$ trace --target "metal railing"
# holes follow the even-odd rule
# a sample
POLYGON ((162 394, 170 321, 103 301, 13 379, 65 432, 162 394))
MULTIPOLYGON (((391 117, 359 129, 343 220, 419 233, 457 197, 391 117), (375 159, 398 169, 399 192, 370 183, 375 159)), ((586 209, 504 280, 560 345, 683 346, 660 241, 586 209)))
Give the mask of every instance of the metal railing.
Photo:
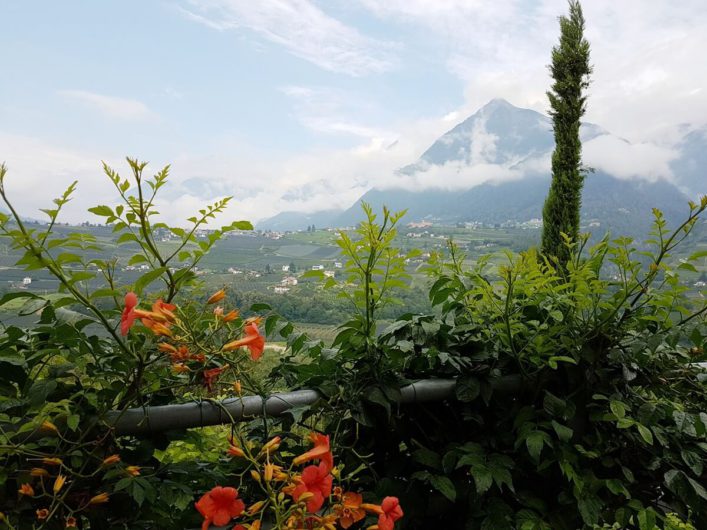
MULTIPOLYGON (((142 435, 176 429, 184 429, 229 423, 261 416, 280 416, 293 409, 313 404, 323 397, 315 390, 304 389, 291 392, 277 393, 265 398, 258 396, 245 396, 241 398, 232 398, 216 402, 209 400, 180 404, 141 407, 109 412, 106 417, 107 424, 114 426, 117 435, 142 435)), ((416 382, 401 388, 401 404, 438 401, 452 396, 457 381, 453 379, 430 379, 416 382)))

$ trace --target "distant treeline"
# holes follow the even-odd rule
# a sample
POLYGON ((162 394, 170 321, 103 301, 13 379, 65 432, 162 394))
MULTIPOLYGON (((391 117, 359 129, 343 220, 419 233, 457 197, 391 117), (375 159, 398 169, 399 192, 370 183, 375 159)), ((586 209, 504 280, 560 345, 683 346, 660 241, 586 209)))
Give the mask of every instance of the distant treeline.
MULTIPOLYGON (((253 290, 232 292, 229 297, 234 306, 245 309, 250 307, 254 304, 268 304, 276 312, 290 321, 297 322, 338 325, 350 318, 352 308, 349 299, 338 297, 334 292, 324 291, 300 291, 292 293, 280 294, 253 290)), ((392 305, 383 309, 381 319, 392 319, 405 313, 428 313, 432 311, 426 291, 418 286, 398 292, 398 297, 400 304, 392 305)))

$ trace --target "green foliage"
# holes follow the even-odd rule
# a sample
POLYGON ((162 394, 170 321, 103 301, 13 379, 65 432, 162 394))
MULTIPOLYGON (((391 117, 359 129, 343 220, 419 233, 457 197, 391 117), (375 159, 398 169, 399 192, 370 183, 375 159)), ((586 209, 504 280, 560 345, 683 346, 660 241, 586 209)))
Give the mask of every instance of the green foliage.
POLYGON ((0 194, 11 214, 0 214, 0 234, 23 253, 18 263, 28 270, 44 268, 60 282, 60 296, 41 297, 26 291, 6 294, 0 300, 0 306, 19 304, 19 314, 36 319, 29 330, 9 325, 0 331, 0 511, 8 528, 64 528, 67 518, 75 516, 81 529, 185 527, 197 524, 191 509, 195 491, 200 491, 223 479, 225 469, 204 468, 198 461, 162 462, 155 455, 175 438, 189 437, 188 433, 171 435, 157 434, 143 438, 117 437, 107 419, 107 412, 176 401, 204 394, 202 368, 226 365, 244 380, 244 389, 260 391, 260 384, 238 370, 246 351, 228 352, 208 348, 209 341, 223 343, 238 336, 245 321, 236 317, 227 322, 209 310, 193 308, 194 267, 219 239, 229 230, 250 228, 250 223, 236 222, 209 232, 206 240, 197 240, 194 233, 227 207, 228 198, 214 203, 189 220, 189 230, 155 222, 157 193, 167 182, 168 166, 149 179, 142 176, 146 165, 128 158, 132 180, 122 179, 113 169, 103 166, 123 202, 114 207, 102 205, 90 209, 112 226, 121 243, 140 249, 129 262, 147 264, 150 269, 130 285, 117 285, 115 260, 94 257, 101 248, 94 236, 80 233, 59 234, 53 229, 61 211, 75 190, 75 182, 55 202, 55 208, 42 210, 50 218, 46 227, 26 225, 6 194, 7 169, 0 165, 0 194), (203 360, 184 359, 187 374, 172 370, 169 356, 157 349, 159 338, 144 325, 136 324, 127 335, 119 332, 124 295, 129 291, 145 294, 149 285, 153 293, 161 282, 163 289, 154 294, 174 301, 181 291, 184 303, 174 310, 173 330, 192 352, 201 350, 203 360), (156 229, 171 230, 181 241, 169 256, 161 252, 153 237, 156 229), (96 493, 109 493, 109 503, 93 505, 88 502, 96 493), (69 479, 54 494, 52 488, 59 474, 69 479), (17 495, 22 484, 33 485, 33 494, 17 495), (47 470, 44 477, 30 474, 32 468, 47 470), (121 460, 106 464, 104 458, 118 454, 121 460), (37 518, 38 509, 48 509, 47 518, 37 518), (59 458, 61 463, 47 463, 46 458, 59 458))
POLYGON ((584 19, 580 3, 576 0, 569 0, 569 16, 560 18, 560 44, 552 49, 552 64, 550 68, 554 82, 548 96, 551 108, 555 141, 555 149, 552 156, 552 180, 550 190, 543 209, 542 253, 548 257, 555 257, 562 265, 570 260, 571 254, 564 242, 564 237, 577 242, 579 235, 581 196, 584 177, 581 162, 580 122, 586 108, 586 97, 582 94, 589 84, 588 77, 592 70, 589 63, 590 47, 584 36, 584 19))
MULTIPOLYGON (((640 251, 631 239, 604 240, 586 251, 585 240, 567 244, 571 259, 560 271, 532 250, 507 256, 507 264, 494 268, 488 259, 480 259, 470 271, 463 268, 464 257, 450 244, 448 261, 437 255, 429 269, 433 282, 429 297, 440 313, 429 315, 404 315, 373 340, 362 341, 361 324, 343 326, 332 350, 296 337, 292 347, 310 363, 288 365, 283 371, 290 385, 319 388, 329 400, 301 413, 299 418, 316 417, 321 426, 336 436, 338 445, 353 448, 339 457, 374 489, 392 490, 406 507, 406 528, 427 528, 433 524, 456 528, 578 529, 618 521, 619 528, 672 528, 667 512, 690 513, 698 528, 707 524, 706 475, 702 464, 707 452, 707 397, 703 369, 695 363, 704 361, 707 309, 703 298, 690 298, 679 277, 680 270, 690 270, 699 253, 680 263, 672 255, 689 236, 707 206, 707 197, 700 205, 691 204, 688 219, 670 232, 660 212, 655 212, 655 231, 640 251), (447 402, 400 405, 400 388, 407 382, 430 377, 455 377, 455 396, 447 402)), ((355 299, 361 315, 364 298, 355 299)))

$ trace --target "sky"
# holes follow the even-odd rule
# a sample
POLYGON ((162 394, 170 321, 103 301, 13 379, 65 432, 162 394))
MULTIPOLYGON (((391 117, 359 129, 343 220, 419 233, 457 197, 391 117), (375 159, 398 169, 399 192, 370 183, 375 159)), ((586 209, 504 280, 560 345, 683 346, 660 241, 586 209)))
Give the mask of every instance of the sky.
MULTIPOLYGON (((148 171, 171 163, 171 177, 161 211, 166 220, 179 224, 204 204, 229 194, 235 198, 223 220, 246 219, 257 221, 284 210, 310 211, 351 206, 368 188, 389 183, 396 169, 415 161, 434 140, 493 98, 504 98, 515 105, 546 113, 550 52, 559 35, 557 17, 568 10, 565 0, 126 0, 107 2, 86 0, 6 0, 0 3, 0 158, 8 167, 6 190, 23 215, 35 217, 75 178, 79 187, 63 218, 67 221, 96 220, 85 209, 96 204, 115 204, 116 195, 101 169, 102 160, 126 175, 125 155, 149 161, 148 171)), ((684 132, 707 124, 707 2, 703 0, 584 0, 584 9, 594 68, 586 119, 635 144, 634 155, 666 170, 655 178, 670 178, 667 162, 674 153, 670 147, 684 132)))

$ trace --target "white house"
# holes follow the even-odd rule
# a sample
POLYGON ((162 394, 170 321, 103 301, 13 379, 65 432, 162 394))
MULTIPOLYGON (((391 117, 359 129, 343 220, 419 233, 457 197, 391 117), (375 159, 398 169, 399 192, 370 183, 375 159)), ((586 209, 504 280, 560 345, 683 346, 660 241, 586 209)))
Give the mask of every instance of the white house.
POLYGON ((32 282, 32 278, 30 277, 24 277, 22 281, 22 285, 27 286, 31 284, 32 282))
POLYGON ((290 268, 290 266, 288 265, 282 265, 282 272, 289 272, 290 268))
POLYGON ((281 285, 286 286, 295 286, 299 283, 298 282, 297 278, 293 276, 287 276, 281 280, 281 285))
POLYGON ((322 265, 313 265, 311 268, 312 271, 324 270, 324 266, 322 265))
POLYGON ((290 289, 289 287, 281 286, 275 286, 274 288, 274 292, 277 294, 282 294, 286 293, 290 291, 290 289))

